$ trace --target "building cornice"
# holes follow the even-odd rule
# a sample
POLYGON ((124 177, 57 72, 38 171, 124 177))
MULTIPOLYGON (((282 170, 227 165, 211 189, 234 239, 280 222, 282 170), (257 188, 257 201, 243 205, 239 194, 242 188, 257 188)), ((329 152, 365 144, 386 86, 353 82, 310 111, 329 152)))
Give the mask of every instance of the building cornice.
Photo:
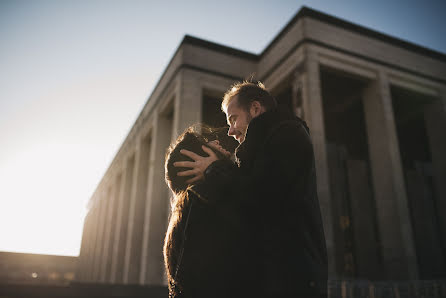
POLYGON ((446 54, 400 39, 391 36, 344 20, 324 13, 307 7, 303 6, 296 14, 263 51, 260 55, 262 57, 287 33, 290 28, 302 18, 307 17, 353 32, 382 41, 397 47, 401 48, 426 56, 446 62, 446 54))
POLYGON ((242 58, 253 61, 258 61, 260 56, 252 53, 234 48, 205 40, 189 35, 185 35, 182 42, 181 41, 180 48, 184 44, 188 44, 196 46, 202 47, 213 50, 219 52, 242 58))

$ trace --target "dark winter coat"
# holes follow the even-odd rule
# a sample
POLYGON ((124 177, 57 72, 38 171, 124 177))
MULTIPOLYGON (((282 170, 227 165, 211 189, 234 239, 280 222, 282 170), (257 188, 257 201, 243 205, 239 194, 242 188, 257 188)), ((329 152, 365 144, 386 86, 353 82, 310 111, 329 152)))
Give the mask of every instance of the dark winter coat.
POLYGON ((170 256, 178 260, 184 229, 185 229, 184 249, 177 275, 175 288, 177 292, 181 289, 181 293, 174 293, 172 297, 184 298, 251 297, 255 297, 249 287, 252 283, 249 264, 253 264, 246 252, 246 244, 249 239, 246 234, 246 225, 240 216, 238 202, 234 197, 226 197, 225 191, 216 193, 211 185, 205 182, 188 190, 188 198, 182 210, 182 217, 179 223, 174 229, 173 234, 177 241, 176 254, 170 256))
POLYGON ((315 163, 313 149, 306 124, 287 110, 280 109, 266 112, 255 118, 250 122, 245 140, 236 150, 239 168, 226 161, 216 161, 205 171, 205 179, 216 186, 216 190, 225 191, 229 188, 234 191, 233 195, 241 200, 240 211, 248 224, 244 227, 251 230, 251 260, 255 262, 247 267, 257 268, 256 282, 252 286, 260 291, 263 297, 325 297, 327 277, 327 254, 322 219, 316 189, 315 163))

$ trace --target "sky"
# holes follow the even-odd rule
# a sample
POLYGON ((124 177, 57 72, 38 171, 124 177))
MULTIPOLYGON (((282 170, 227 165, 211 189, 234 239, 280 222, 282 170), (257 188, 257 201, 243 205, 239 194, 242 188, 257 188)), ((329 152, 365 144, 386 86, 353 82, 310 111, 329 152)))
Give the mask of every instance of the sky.
POLYGON ((446 1, 383 0, 365 1, 357 0, 269 1, 208 1, 203 0, 175 1, 130 1, 60 0, 46 1, 0 0, 0 251, 8 251, 77 256, 80 249, 83 221, 87 211, 87 203, 133 124, 185 34, 258 54, 267 46, 303 5, 392 36, 444 53, 446 53, 446 1))

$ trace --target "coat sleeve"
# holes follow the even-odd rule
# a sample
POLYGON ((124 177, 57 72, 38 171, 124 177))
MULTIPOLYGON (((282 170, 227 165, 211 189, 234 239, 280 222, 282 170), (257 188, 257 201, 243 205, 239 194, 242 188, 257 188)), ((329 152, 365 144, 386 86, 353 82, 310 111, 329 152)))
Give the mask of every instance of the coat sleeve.
POLYGON ((237 164, 229 160, 218 160, 211 164, 206 170, 204 176, 207 183, 212 186, 209 196, 218 200, 222 200, 231 201, 236 206, 251 204, 252 198, 252 189, 256 180, 254 175, 243 175, 237 164))
POLYGON ((303 125, 294 122, 277 127, 270 135, 259 150, 259 154, 254 163, 249 175, 243 174, 236 164, 229 160, 220 160, 216 161, 209 166, 204 173, 205 179, 212 187, 212 192, 211 197, 219 198, 223 197, 227 198, 236 196, 238 200, 242 200, 246 203, 258 203, 258 197, 265 197, 266 191, 278 194, 286 192, 305 191, 305 185, 307 184, 312 165, 314 161, 312 144, 309 136, 303 125), (224 192, 225 196, 221 196, 224 192))

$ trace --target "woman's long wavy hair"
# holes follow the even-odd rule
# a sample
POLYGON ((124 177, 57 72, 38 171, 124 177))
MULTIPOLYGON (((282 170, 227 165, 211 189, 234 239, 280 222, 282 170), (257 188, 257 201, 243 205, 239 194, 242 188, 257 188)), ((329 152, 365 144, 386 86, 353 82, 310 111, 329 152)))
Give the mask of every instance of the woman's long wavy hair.
MULTIPOLYGON (((192 177, 177 176, 177 172, 187 170, 190 168, 174 167, 173 164, 179 161, 194 161, 179 152, 182 148, 203 156, 209 155, 203 151, 202 146, 207 144, 208 142, 216 139, 216 133, 214 129, 201 125, 194 125, 185 130, 169 147, 166 154, 165 165, 165 180, 173 194, 171 202, 171 213, 168 227, 164 243, 163 253, 170 291, 176 291, 181 290, 178 285, 175 274, 181 247, 182 237, 182 233, 185 223, 183 219, 186 208, 189 204, 189 191, 192 185, 185 182, 192 177)), ((219 158, 225 158, 220 152, 214 151, 219 158)))

